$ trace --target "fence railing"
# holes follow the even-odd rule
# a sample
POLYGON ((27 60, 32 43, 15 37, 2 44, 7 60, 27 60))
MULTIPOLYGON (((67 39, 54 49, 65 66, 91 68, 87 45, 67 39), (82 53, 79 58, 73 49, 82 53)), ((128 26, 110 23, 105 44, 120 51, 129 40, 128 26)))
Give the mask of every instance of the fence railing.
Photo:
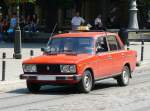
MULTIPOLYGON (((136 30, 129 29, 125 30, 128 32, 128 40, 131 41, 142 41, 142 40, 146 42, 146 41, 150 41, 150 29, 144 29, 136 30)), ((119 29, 109 29, 106 31, 118 33, 119 31, 119 29)))

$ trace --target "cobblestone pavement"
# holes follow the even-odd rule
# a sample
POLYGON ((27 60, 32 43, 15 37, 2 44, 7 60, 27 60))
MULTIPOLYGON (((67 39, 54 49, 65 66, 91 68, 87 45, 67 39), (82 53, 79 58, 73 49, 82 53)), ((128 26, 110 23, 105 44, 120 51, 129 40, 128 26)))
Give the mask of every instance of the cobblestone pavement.
POLYGON ((39 93, 35 94, 33 94, 29 93, 27 89, 26 90, 25 82, 14 84, 5 85, 1 91, 0 89, 0 111, 54 111, 106 111, 149 111, 150 107, 149 105, 150 103, 150 67, 146 65, 141 66, 137 68, 137 69, 134 73, 133 78, 130 82, 130 85, 126 87, 118 87, 115 80, 112 79, 100 81, 95 87, 89 94, 81 94, 71 87, 61 87, 51 86, 43 87, 43 88, 39 93))

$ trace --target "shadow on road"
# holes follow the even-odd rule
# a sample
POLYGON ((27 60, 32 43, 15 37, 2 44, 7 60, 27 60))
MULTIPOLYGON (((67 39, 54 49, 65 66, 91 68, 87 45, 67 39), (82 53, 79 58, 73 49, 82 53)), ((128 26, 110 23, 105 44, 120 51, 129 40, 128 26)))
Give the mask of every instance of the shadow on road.
MULTIPOLYGON (((80 94, 80 93, 76 87, 74 86, 52 86, 49 85, 42 87, 40 91, 34 94, 47 95, 61 95, 76 94, 80 94)), ((110 88, 114 87, 118 87, 116 83, 98 83, 98 85, 97 83, 92 91, 93 92, 97 90, 107 89, 110 88)), ((31 94, 28 90, 27 88, 22 88, 24 89, 18 89, 7 92, 8 93, 23 94, 31 94)))
POLYGON ((93 91, 96 90, 106 89, 114 87, 118 87, 118 85, 117 84, 112 82, 113 83, 97 83, 94 88, 93 91))

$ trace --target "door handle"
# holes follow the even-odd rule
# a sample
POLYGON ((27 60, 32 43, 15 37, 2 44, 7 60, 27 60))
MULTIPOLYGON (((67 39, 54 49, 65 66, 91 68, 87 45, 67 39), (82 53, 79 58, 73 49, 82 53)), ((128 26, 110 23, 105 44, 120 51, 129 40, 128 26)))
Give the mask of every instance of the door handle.
POLYGON ((123 53, 120 54, 123 56, 125 56, 125 54, 123 53))
POLYGON ((108 60, 112 60, 112 56, 108 56, 108 60))

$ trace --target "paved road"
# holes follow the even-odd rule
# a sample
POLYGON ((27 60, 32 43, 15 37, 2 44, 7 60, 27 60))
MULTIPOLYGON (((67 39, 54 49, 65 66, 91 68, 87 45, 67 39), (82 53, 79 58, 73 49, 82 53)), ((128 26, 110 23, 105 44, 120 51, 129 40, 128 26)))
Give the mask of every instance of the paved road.
POLYGON ((37 94, 33 94, 29 93, 27 89, 26 90, 25 82, 20 83, 16 84, 9 84, 4 87, 0 91, 0 111, 57 111, 61 110, 62 111, 149 111, 150 109, 150 67, 146 65, 142 65, 144 66, 137 68, 135 72, 134 73, 133 78, 130 82, 130 85, 126 87, 119 87, 116 85, 116 81, 112 79, 101 81, 99 82, 91 93, 87 94, 79 94, 77 91, 70 87, 56 87, 49 86, 45 87, 37 94))

